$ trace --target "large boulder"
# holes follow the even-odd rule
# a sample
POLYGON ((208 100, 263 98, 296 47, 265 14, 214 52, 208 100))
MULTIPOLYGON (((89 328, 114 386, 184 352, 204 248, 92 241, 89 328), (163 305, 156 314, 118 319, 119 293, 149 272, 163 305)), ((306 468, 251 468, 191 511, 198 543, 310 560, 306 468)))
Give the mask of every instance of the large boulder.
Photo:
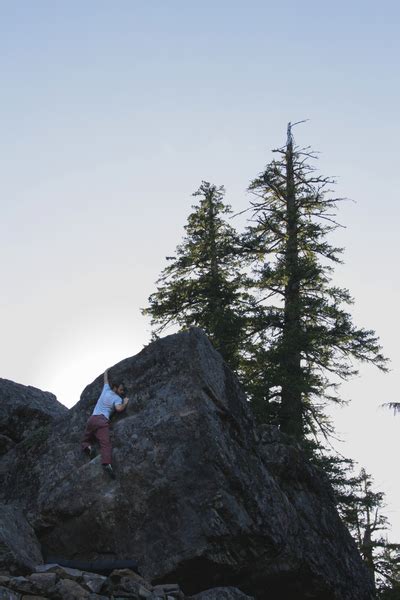
MULTIPOLYGON (((0 378, 0 456, 4 457, 0 464, 0 468, 3 472, 3 480, 8 471, 18 468, 13 449, 19 447, 26 453, 41 440, 47 438, 50 433, 53 424, 68 415, 68 409, 58 402, 54 394, 29 386, 22 385, 9 380, 0 378)), ((16 501, 16 504, 0 505, 0 570, 24 573, 43 561, 39 543, 33 530, 16 501)), ((0 486, 0 498, 7 492, 4 486, 0 486)), ((17 500, 19 494, 17 493, 8 499, 17 500)))
POLYGON ((68 410, 65 406, 58 402, 54 394, 29 386, 22 385, 9 380, 0 378, 0 455, 5 453, 17 443, 37 432, 48 428, 56 420, 68 415, 68 410))
POLYGON ((17 573, 22 573, 29 572, 42 562, 42 557, 39 543, 33 530, 26 520, 21 510, 14 506, 0 504, 0 572, 5 571, 17 573))
POLYGON ((136 356, 122 361, 110 370, 110 376, 124 379, 131 400, 126 412, 113 418, 113 458, 118 479, 112 481, 102 472, 99 456, 90 461, 80 452, 79 443, 86 422, 102 389, 102 375, 85 389, 78 403, 63 420, 55 423, 49 437, 34 442, 28 452, 21 443, 7 453, 0 465, 0 484, 6 501, 18 501, 25 510, 39 537, 44 554, 80 560, 138 559, 141 575, 154 582, 179 582, 185 594, 195 594, 213 587, 234 587, 259 599, 367 600, 373 597, 373 587, 352 540, 337 514, 329 485, 321 473, 309 464, 299 448, 290 444, 274 430, 257 431, 243 393, 237 380, 200 330, 194 329, 155 341, 136 356))

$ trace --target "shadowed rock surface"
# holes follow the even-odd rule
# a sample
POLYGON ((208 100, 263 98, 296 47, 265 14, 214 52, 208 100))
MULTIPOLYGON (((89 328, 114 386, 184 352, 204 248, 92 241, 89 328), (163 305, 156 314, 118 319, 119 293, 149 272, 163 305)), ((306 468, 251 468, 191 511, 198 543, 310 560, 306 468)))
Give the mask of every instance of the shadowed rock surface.
POLYGON ((52 422, 67 415, 69 411, 65 406, 58 402, 55 395, 49 392, 44 392, 37 388, 16 383, 9 380, 0 378, 0 454, 4 453, 17 443, 43 428, 50 426, 52 422))
POLYGON ((201 592, 200 593, 190 597, 190 600, 251 600, 251 598, 236 588, 230 587, 218 587, 220 588, 215 588, 201 592))
POLYGON ((329 486, 323 475, 310 465, 297 447, 291 445, 273 428, 256 428, 237 380, 200 330, 193 329, 155 341, 136 356, 122 361, 110 370, 110 376, 124 378, 131 400, 127 412, 113 418, 114 462, 118 478, 113 482, 101 471, 99 456, 89 462, 80 452, 79 443, 86 420, 91 413, 102 388, 102 375, 85 389, 80 400, 63 420, 55 423, 49 436, 38 440, 28 450, 22 443, 9 450, 0 462, 0 487, 5 502, 17 502, 23 507, 41 542, 44 554, 79 560, 137 559, 142 576, 154 583, 178 582, 185 594, 192 595, 211 588, 233 586, 259 599, 367 600, 373 597, 372 584, 350 536, 337 515, 329 486))
POLYGON ((39 543, 32 528, 27 522, 21 510, 13 505, 0 505, 0 569, 5 569, 10 572, 15 573, 23 573, 30 572, 34 567, 42 562, 42 557, 39 543))
MULTIPOLYGON (((178 584, 162 584, 154 586, 139 575, 127 569, 115 570, 107 577, 84 571, 62 567, 56 564, 44 564, 25 576, 0 575, 0 600, 122 600, 128 598, 132 600, 185 600, 185 595, 178 584)), ((254 600, 254 598, 245 595, 234 587, 209 590, 196 596, 195 600, 254 600)))

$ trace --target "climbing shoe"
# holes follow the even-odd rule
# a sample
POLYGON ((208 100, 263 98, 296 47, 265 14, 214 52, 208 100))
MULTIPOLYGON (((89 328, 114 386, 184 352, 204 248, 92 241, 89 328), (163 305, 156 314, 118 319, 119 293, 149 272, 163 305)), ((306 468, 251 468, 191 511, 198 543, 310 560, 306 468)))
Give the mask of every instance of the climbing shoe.
POLYGON ((96 456, 96 452, 94 448, 91 446, 89 446, 84 449, 85 454, 91 459, 92 459, 96 456))
POLYGON ((111 464, 103 464, 103 470, 113 479, 115 479, 116 478, 115 473, 113 469, 111 464))

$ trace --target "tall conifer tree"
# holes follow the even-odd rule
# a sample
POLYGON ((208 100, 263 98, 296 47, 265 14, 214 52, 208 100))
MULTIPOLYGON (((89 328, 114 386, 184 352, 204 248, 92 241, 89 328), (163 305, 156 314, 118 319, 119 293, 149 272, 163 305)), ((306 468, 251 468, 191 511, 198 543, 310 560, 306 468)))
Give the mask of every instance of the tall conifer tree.
POLYGON ((338 198, 331 198, 329 187, 334 181, 317 175, 311 161, 317 157, 309 148, 301 149, 294 145, 292 127, 289 122, 285 147, 273 151, 278 155, 248 187, 255 197, 251 202, 251 223, 244 237, 244 246, 254 259, 254 286, 260 297, 255 329, 263 329, 262 346, 258 351, 263 353, 266 369, 270 376, 265 396, 280 403, 279 420, 281 430, 299 440, 303 440, 307 428, 314 428, 317 422, 322 431, 330 433, 324 410, 324 401, 341 402, 335 391, 339 380, 346 380, 357 373, 353 360, 372 363, 382 370, 388 370, 375 331, 355 327, 346 306, 353 304, 349 291, 332 284, 332 264, 339 263, 342 249, 332 246, 327 240, 327 235, 340 225, 335 221, 338 198))
POLYGON ((224 218, 232 212, 229 205, 224 204, 225 189, 203 181, 199 188, 193 195, 199 199, 199 203, 194 206, 185 227, 186 235, 181 244, 177 247, 175 256, 167 257, 169 264, 162 272, 157 284, 157 291, 149 297, 149 306, 142 312, 151 316, 151 321, 156 335, 160 334, 170 323, 183 327, 198 326, 204 329, 217 349, 233 369, 238 369, 243 327, 245 296, 242 286, 243 275, 240 270, 240 259, 238 255, 239 237, 235 230, 224 218))

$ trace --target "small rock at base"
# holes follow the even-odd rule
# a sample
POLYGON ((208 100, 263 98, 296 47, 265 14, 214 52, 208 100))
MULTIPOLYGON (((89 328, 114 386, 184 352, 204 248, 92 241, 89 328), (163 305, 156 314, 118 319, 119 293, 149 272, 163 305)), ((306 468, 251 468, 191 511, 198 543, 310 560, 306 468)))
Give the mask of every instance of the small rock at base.
POLYGON ((90 593, 82 588, 78 583, 72 580, 68 579, 64 579, 59 581, 55 588, 55 592, 64 600, 86 600, 90 597, 90 593))
POLYGON ((237 588, 228 586, 226 587, 217 587, 209 589, 189 597, 188 600, 254 600, 254 597, 246 595, 242 591, 237 588))
POLYGON ((146 588, 152 590, 153 586, 141 576, 133 570, 129 569, 116 569, 110 574, 109 578, 114 582, 126 577, 130 578, 141 584, 146 588))
POLYGON ((36 566, 34 571, 37 573, 42 573, 51 572, 54 567, 58 567, 60 566, 55 563, 44 563, 46 564, 41 564, 36 566))
POLYGON ((86 572, 83 575, 83 581, 86 587, 92 592, 98 594, 107 580, 107 578, 103 576, 86 572))
POLYGON ((15 577, 10 577, 9 581, 7 585, 9 587, 16 592, 29 594, 30 593, 34 594, 39 591, 35 588, 35 584, 31 582, 26 578, 22 576, 17 576, 15 577))
POLYGON ((145 599, 150 597, 153 596, 152 591, 149 591, 151 590, 145 588, 143 585, 139 585, 138 593, 139 597, 145 599))
POLYGON ((37 589, 36 591, 41 594, 50 594, 54 587, 57 581, 57 577, 56 573, 47 572, 45 573, 34 573, 28 576, 27 579, 34 584, 37 589))
POLYGON ((0 586, 0 600, 20 600, 20 595, 14 592, 9 589, 2 586, 0 586))

